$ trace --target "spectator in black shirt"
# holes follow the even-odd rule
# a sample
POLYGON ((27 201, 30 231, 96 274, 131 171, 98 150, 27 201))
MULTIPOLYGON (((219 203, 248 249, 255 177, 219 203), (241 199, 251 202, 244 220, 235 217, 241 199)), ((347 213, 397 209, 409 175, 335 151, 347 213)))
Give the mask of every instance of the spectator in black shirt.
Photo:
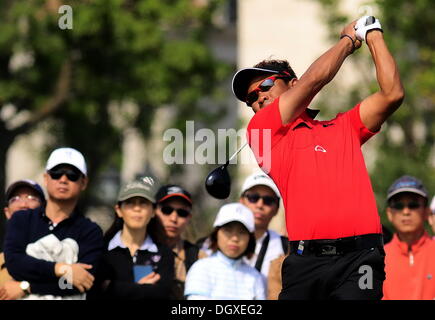
POLYGON ((86 164, 83 155, 77 150, 70 148, 59 148, 52 152, 47 162, 44 177, 48 198, 45 206, 15 212, 9 220, 7 225, 4 249, 6 266, 11 276, 18 281, 21 292, 21 298, 28 299, 84 299, 87 291, 92 287, 94 280, 94 274, 103 249, 103 243, 102 232, 98 225, 83 216, 76 207, 80 194, 86 188, 88 181, 86 164))
POLYGON ((174 256, 171 250, 162 243, 164 231, 154 212, 155 205, 156 183, 152 177, 146 176, 126 184, 120 191, 115 209, 116 213, 115 221, 105 235, 106 251, 97 274, 96 287, 90 298, 143 300, 148 299, 169 299, 171 292, 171 288, 174 277, 174 256))

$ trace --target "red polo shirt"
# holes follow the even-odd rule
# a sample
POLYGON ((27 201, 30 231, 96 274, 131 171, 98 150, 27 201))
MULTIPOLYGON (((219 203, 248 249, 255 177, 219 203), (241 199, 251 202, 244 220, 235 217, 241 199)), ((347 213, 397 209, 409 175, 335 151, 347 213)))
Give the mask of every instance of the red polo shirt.
POLYGON ((391 242, 385 245, 386 258, 385 259, 385 265, 386 279, 383 284, 384 300, 435 300, 435 243, 426 232, 421 238, 410 246, 405 242, 400 241, 396 233, 391 242))
POLYGON ((359 104, 347 112, 338 114, 334 119, 327 121, 319 121, 311 119, 306 111, 294 121, 286 125, 282 124, 277 98, 274 102, 257 112, 249 123, 247 131, 249 143, 260 166, 274 181, 278 187, 282 196, 285 208, 287 232, 290 240, 331 239, 373 233, 382 234, 380 221, 372 188, 361 150, 361 145, 375 134, 364 126, 359 115, 359 104))

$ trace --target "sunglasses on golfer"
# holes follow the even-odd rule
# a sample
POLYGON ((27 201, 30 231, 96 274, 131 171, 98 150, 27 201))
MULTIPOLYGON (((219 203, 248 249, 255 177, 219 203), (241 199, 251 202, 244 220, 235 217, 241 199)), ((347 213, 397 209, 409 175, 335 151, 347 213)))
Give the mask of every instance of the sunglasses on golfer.
POLYGON ((276 80, 278 79, 291 78, 288 76, 284 75, 276 75, 267 78, 262 81, 259 86, 250 92, 248 94, 246 98, 246 104, 250 107, 251 107, 253 103, 257 101, 259 97, 259 92, 266 92, 270 90, 274 85, 276 80))
POLYGON ((52 179, 56 180, 60 179, 65 174, 69 181, 75 182, 79 180, 82 175, 83 174, 79 172, 71 169, 61 168, 62 169, 50 170, 49 169, 48 173, 52 179))
POLYGON ((256 203, 260 200, 258 199, 262 199, 264 204, 268 206, 271 206, 277 203, 278 202, 278 198, 271 196, 262 196, 257 193, 249 193, 244 195, 244 197, 246 197, 250 203, 256 203))
POLYGON ((179 217, 185 218, 190 215, 190 211, 180 208, 174 208, 170 206, 162 206, 160 210, 164 215, 168 215, 172 214, 173 211, 177 211, 176 212, 179 217))
POLYGON ((395 210, 402 210, 406 207, 412 210, 418 209, 423 206, 422 205, 421 203, 414 201, 412 201, 407 204, 402 202, 395 202, 390 205, 391 208, 395 210))

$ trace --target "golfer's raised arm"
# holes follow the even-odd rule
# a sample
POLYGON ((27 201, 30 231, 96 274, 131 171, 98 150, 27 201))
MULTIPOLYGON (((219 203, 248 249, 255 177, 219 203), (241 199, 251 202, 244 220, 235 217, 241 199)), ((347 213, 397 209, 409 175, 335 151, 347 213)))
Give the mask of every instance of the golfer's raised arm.
POLYGON ((388 49, 384 40, 382 32, 375 30, 367 34, 366 41, 371 53, 376 69, 377 80, 381 89, 363 100, 360 107, 360 116, 363 123, 369 130, 375 132, 379 130, 382 124, 401 104, 404 98, 404 90, 400 78, 398 69, 394 59, 388 49))
POLYGON ((341 33, 341 38, 336 44, 317 59, 297 81, 294 81, 294 85, 280 97, 279 108, 283 125, 293 121, 304 111, 315 96, 325 85, 331 81, 338 71, 347 56, 351 54, 353 51, 361 46, 361 42, 356 39, 354 26, 357 21, 354 21, 345 27, 341 33))

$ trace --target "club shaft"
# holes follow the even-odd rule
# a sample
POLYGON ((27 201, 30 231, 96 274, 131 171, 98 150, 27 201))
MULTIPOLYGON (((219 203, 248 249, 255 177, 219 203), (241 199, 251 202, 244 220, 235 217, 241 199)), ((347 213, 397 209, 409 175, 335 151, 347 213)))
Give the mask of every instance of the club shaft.
POLYGON ((230 164, 229 163, 234 157, 236 157, 236 155, 249 143, 247 142, 241 146, 227 161, 226 164, 230 164))

